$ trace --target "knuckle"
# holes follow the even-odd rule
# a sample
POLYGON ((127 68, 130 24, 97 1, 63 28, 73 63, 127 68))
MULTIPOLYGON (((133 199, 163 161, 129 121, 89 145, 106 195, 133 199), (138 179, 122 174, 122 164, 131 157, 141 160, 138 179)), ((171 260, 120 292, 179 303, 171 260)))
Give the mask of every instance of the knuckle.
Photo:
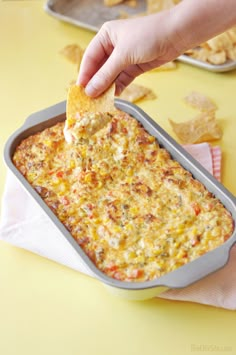
POLYGON ((103 23, 100 29, 100 32, 103 33, 109 33, 112 26, 112 22, 114 21, 107 21, 103 23))
POLYGON ((98 83, 102 83, 100 84, 102 85, 106 84, 105 85, 109 83, 109 73, 106 71, 102 70, 98 72, 97 75, 97 79, 98 83))

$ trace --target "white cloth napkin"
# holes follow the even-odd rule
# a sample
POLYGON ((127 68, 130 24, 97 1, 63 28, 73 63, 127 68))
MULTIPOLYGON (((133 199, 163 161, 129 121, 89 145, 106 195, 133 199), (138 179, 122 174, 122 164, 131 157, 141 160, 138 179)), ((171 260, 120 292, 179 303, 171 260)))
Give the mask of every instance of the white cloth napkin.
MULTIPOLYGON (((74 249, 32 198, 22 187, 12 173, 8 172, 5 189, 2 202, 2 213, 0 227, 0 239, 10 243, 18 247, 26 249, 88 275, 93 276, 91 272, 81 260, 74 249)), ((176 300, 195 302, 230 309, 236 309, 236 245, 231 250, 229 262, 225 267, 188 287, 181 289, 169 290, 162 293, 159 297, 176 300)), ((197 145, 184 147, 198 159, 209 171, 214 173, 214 166, 216 161, 212 153, 212 147, 206 143, 197 145)), ((216 167, 218 170, 218 179, 220 170, 220 159, 221 153, 218 147, 216 149, 218 162, 216 167)))

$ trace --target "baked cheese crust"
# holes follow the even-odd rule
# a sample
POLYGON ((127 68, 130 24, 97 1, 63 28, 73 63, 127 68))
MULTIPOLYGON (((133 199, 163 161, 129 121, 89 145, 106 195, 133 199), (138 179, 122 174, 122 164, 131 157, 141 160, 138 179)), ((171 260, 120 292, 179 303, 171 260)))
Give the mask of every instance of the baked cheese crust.
POLYGON ((122 112, 116 114, 108 125, 90 137, 85 144, 68 144, 63 136, 64 123, 59 123, 23 140, 16 149, 13 159, 15 165, 66 227, 84 251, 100 270, 112 278, 124 281, 141 281, 152 280, 176 269, 224 243, 232 234, 234 227, 232 217, 219 200, 215 197, 198 181, 176 161, 172 159, 167 151, 159 146, 157 141, 133 118, 122 112))

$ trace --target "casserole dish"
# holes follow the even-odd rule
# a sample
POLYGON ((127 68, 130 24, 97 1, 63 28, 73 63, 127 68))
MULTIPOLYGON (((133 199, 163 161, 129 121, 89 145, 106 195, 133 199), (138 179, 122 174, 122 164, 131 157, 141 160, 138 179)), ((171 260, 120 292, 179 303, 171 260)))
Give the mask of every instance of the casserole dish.
MULTIPOLYGON (((144 299, 153 297, 168 288, 183 288, 217 270, 225 265, 228 259, 230 249, 236 241, 236 234, 235 230, 229 239, 223 244, 217 248, 186 264, 173 271, 166 274, 154 280, 136 283, 117 280, 106 275, 98 269, 81 248, 69 232, 30 184, 18 170, 13 163, 12 158, 16 148, 22 140, 45 129, 65 120, 66 102, 63 102, 34 114, 27 119, 24 125, 13 134, 6 143, 4 153, 5 162, 27 191, 37 202, 60 231, 77 252, 78 256, 95 277, 104 283, 111 291, 124 296, 130 299, 144 299)), ((146 130, 157 139, 161 147, 165 148, 169 152, 173 159, 177 161, 198 180, 205 186, 208 191, 218 198, 225 207, 231 213, 235 226, 236 212, 236 208, 235 197, 218 182, 156 123, 138 107, 121 99, 115 99, 116 107, 132 116, 143 125, 146 130)))

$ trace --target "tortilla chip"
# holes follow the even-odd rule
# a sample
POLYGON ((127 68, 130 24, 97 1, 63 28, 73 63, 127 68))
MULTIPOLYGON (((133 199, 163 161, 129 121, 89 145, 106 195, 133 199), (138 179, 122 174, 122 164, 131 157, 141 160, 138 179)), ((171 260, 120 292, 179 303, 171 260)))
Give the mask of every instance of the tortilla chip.
POLYGON ((114 6, 118 4, 123 2, 125 0, 104 0, 104 5, 107 6, 114 6))
POLYGON ((214 65, 220 65, 225 63, 228 59, 235 61, 236 59, 236 27, 234 27, 229 30, 219 35, 214 37, 206 42, 201 44, 200 46, 191 50, 187 51, 184 53, 196 59, 204 62, 208 62, 214 65))
POLYGON ((132 14, 132 15, 126 11, 120 10, 119 13, 118 18, 120 19, 135 18, 145 16, 148 14, 145 12, 140 12, 132 14))
POLYGON ((119 10, 119 14, 118 18, 121 19, 126 19, 130 17, 130 14, 126 11, 121 10, 120 12, 119 10))
POLYGON ((207 41, 207 43, 211 49, 215 52, 217 52, 231 48, 233 45, 231 38, 227 32, 225 32, 207 41))
POLYGON ((172 8, 177 3, 173 0, 147 0, 147 13, 149 14, 153 13, 158 12, 172 8))
POLYGON ((64 47, 60 52, 64 57, 74 64, 78 65, 79 66, 81 62, 84 52, 84 51, 79 45, 75 44, 71 44, 64 47))
POLYGON ((236 44, 236 27, 234 27, 229 30, 227 32, 229 36, 230 37, 233 44, 236 44))
POLYGON ((156 97, 155 93, 150 89, 140 85, 133 83, 131 83, 127 88, 126 87, 120 96, 119 95, 120 98, 131 102, 134 103, 142 99, 155 99, 156 97))
POLYGON ((215 111, 209 112, 203 112, 195 118, 189 121, 181 123, 177 123, 169 119, 169 121, 175 133, 180 140, 184 144, 191 144, 204 142, 209 141, 216 140, 221 138, 223 134, 215 119, 215 111))
POLYGON ((125 0, 124 3, 126 5, 133 8, 137 7, 137 0, 125 0))
POLYGON ((70 143, 74 142, 77 143, 81 141, 81 139, 86 139, 93 134, 104 127, 112 118, 112 114, 117 111, 114 105, 115 84, 113 84, 107 91, 100 96, 96 98, 92 98, 86 95, 84 88, 80 86, 74 85, 69 88, 67 100, 66 115, 66 120, 64 130, 64 135, 67 142, 70 143))
POLYGON ((207 62, 208 58, 211 53, 211 51, 205 48, 196 48, 198 49, 193 49, 191 54, 189 55, 195 59, 205 62, 207 62))
POLYGON ((184 54, 188 55, 192 55, 194 53, 195 49, 188 49, 190 50, 186 50, 184 54))
POLYGON ((185 103, 193 107, 194 108, 198 109, 201 111, 213 111, 217 110, 217 106, 216 105, 211 99, 204 95, 200 93, 194 91, 192 92, 184 98, 185 103))
POLYGON ((70 87, 76 85, 76 80, 71 80, 67 86, 66 89, 66 91, 69 91, 70 87))
POLYGON ((210 54, 207 59, 208 59, 208 62, 212 64, 217 65, 224 64, 226 61, 227 60, 226 53, 223 49, 222 51, 210 54))
POLYGON ((71 86, 68 92, 67 103, 66 114, 67 118, 75 118, 78 112, 113 112, 117 111, 114 105, 115 83, 104 93, 96 98, 92 98, 86 95, 85 90, 83 87, 77 85, 71 86))
POLYGON ((227 57, 228 59, 236 61, 236 45, 233 45, 235 46, 231 48, 226 51, 227 55, 227 57))

